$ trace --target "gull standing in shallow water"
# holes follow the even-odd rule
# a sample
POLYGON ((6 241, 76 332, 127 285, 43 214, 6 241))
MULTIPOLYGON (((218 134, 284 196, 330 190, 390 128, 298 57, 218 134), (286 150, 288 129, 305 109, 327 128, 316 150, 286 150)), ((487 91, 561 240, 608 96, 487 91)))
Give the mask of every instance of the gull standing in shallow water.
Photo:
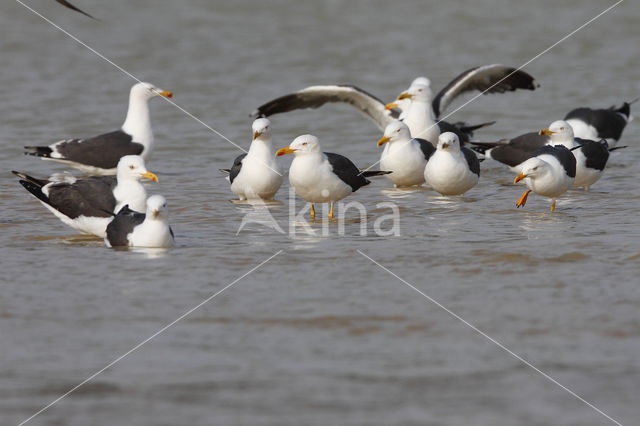
POLYGON ((555 210, 556 199, 561 195, 566 192, 573 183, 576 173, 576 162, 575 158, 569 149, 562 145, 552 146, 548 145, 541 148, 533 154, 533 156, 521 164, 521 171, 515 179, 514 183, 523 180, 529 189, 523 193, 516 203, 517 208, 525 206, 529 193, 532 191, 539 195, 551 198, 552 203, 550 208, 552 212, 555 210))
POLYGON ((361 187, 370 184, 366 177, 388 174, 388 171, 361 171, 347 158, 341 155, 322 151, 317 137, 309 134, 298 136, 290 145, 277 151, 277 155, 295 154, 289 172, 289 179, 297 194, 306 201, 311 203, 311 219, 315 218, 315 212, 314 203, 330 203, 329 218, 333 218, 334 202, 340 200, 356 191, 361 187))
POLYGON ((165 196, 159 195, 153 195, 146 201, 146 213, 138 213, 124 206, 108 225, 106 231, 105 244, 109 247, 134 247, 157 248, 168 248, 174 246, 174 235, 168 223, 168 213, 165 196))
POLYGON ((435 149, 431 143, 425 139, 411 138, 411 134, 408 126, 401 121, 394 121, 385 128, 384 136, 378 141, 377 146, 385 145, 380 158, 380 169, 393 172, 385 176, 393 183, 395 187, 403 187, 419 185, 425 183, 424 171, 428 160, 435 151, 435 149))
POLYGON ((174 95, 168 91, 161 90, 149 83, 140 82, 134 85, 130 90, 128 111, 121 129, 86 139, 68 139, 59 141, 47 146, 24 146, 28 150, 25 154, 39 157, 45 160, 56 161, 90 174, 99 175, 115 175, 119 159, 126 155, 139 155, 147 162, 154 147, 154 140, 149 113, 148 101, 157 96, 161 96, 170 98, 174 95))
POLYGON ((426 181, 434 190, 442 195, 460 195, 472 188, 477 184, 480 173, 480 166, 479 161, 474 152, 469 149, 461 146, 457 134, 450 132, 445 132, 439 136, 437 148, 427 163, 424 172, 424 177, 426 181))
POLYGON ((223 173, 228 173, 232 191, 242 200, 263 199, 268 200, 272 199, 282 184, 283 178, 283 171, 277 162, 271 139, 271 122, 265 118, 261 118, 254 121, 252 125, 253 135, 253 140, 247 153, 239 155, 235 160, 231 169, 220 169, 223 173))
POLYGON ((64 223, 82 233, 95 235, 104 239, 107 225, 113 218, 113 214, 119 211, 124 205, 128 205, 135 210, 144 211, 146 202, 146 190, 139 180, 143 178, 158 182, 158 177, 146 169, 144 162, 141 157, 135 155, 123 156, 118 164, 116 177, 106 176, 77 179, 70 175, 64 174, 55 175, 48 180, 35 178, 24 173, 12 172, 21 178, 19 182, 49 210, 64 223))

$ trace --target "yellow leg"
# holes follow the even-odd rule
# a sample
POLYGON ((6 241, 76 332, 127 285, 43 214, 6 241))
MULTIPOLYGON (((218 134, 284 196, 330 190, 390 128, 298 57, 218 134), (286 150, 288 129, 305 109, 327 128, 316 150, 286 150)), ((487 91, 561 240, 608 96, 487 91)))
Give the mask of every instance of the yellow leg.
POLYGON ((334 204, 335 203, 331 202, 330 207, 329 218, 333 218, 334 204))
POLYGON ((517 201, 516 203, 516 207, 521 207, 525 206, 527 199, 528 196, 531 191, 532 190, 526 190, 522 195, 517 201))
POLYGON ((311 205, 311 219, 315 219, 315 210, 313 202, 311 205))
POLYGON ((550 209, 552 213, 555 209, 556 200, 554 199, 552 203, 550 209))

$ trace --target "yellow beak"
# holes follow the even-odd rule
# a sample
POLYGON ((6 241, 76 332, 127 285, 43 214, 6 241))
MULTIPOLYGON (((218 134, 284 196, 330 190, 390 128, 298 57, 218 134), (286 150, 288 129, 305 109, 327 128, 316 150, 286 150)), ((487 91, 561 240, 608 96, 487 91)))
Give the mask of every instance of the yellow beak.
POLYGON ((514 180, 514 183, 516 183, 527 177, 528 175, 521 173, 519 175, 518 174, 514 180))
POLYGON ((153 210, 152 213, 153 217, 156 218, 158 217, 159 213, 159 211, 157 210, 153 210))
POLYGON ((398 107, 398 104, 394 102, 392 102, 385 105, 385 110, 390 110, 398 107))
POLYGON ((380 146, 381 146, 390 141, 391 138, 386 136, 383 136, 377 143, 378 148, 380 146))
POLYGON ((553 135, 551 134, 557 133, 548 129, 543 129, 539 131, 539 135, 548 136, 553 135))
POLYGON ((446 143, 443 143, 442 146, 443 149, 445 149, 449 147, 450 146, 446 143))
POLYGON ((142 177, 143 177, 155 182, 158 182, 158 178, 157 177, 154 173, 148 171, 144 173, 143 172, 142 177))
POLYGON ((253 137, 254 140, 258 138, 262 133, 258 132, 260 131, 255 131, 254 130, 253 137))
POLYGON ((296 150, 289 147, 279 149, 276 153, 276 156, 280 156, 294 153, 296 150))
POLYGON ((414 96, 406 92, 404 92, 399 95, 397 99, 399 100, 408 99, 412 99, 413 97, 414 96))

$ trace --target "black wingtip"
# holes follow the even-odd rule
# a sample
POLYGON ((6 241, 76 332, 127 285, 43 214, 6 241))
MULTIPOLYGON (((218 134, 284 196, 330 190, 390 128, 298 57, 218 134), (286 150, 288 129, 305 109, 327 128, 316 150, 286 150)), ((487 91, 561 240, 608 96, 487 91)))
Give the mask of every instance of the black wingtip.
POLYGON ((386 175, 392 173, 392 171, 362 171, 360 174, 364 177, 370 177, 386 175))
POLYGON ((231 170, 229 169, 220 169, 218 170, 222 173, 229 174, 231 173, 231 170))
POLYGON ((474 145, 473 145, 469 148, 472 150, 483 155, 485 155, 487 148, 485 147, 474 145))
POLYGON ((84 15, 88 17, 97 21, 99 21, 99 19, 98 19, 86 12, 78 8, 67 1, 65 0, 56 0, 56 2, 68 8, 84 15))
POLYGON ((616 146, 618 147, 614 147, 608 148, 609 152, 611 152, 621 149, 629 147, 627 146, 616 146))

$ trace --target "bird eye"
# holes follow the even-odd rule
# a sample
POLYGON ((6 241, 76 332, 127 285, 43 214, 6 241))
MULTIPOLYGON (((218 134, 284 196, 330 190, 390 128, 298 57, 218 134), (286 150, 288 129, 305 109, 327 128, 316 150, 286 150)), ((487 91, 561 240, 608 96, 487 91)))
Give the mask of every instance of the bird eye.
POLYGON ((560 130, 564 130, 566 128, 562 127, 561 126, 560 130))
POLYGON ((129 168, 133 170, 135 167, 134 165, 130 165, 129 168))
POLYGON ((308 144, 309 143, 305 142, 301 145, 305 146, 308 145, 308 144))
POLYGON ((399 129, 395 132, 399 133, 400 131, 400 129, 399 129))
POLYGON ((532 169, 534 171, 538 169, 538 166, 537 166, 532 169))
POLYGON ((424 90, 422 89, 418 89, 419 92, 422 92, 424 90))

